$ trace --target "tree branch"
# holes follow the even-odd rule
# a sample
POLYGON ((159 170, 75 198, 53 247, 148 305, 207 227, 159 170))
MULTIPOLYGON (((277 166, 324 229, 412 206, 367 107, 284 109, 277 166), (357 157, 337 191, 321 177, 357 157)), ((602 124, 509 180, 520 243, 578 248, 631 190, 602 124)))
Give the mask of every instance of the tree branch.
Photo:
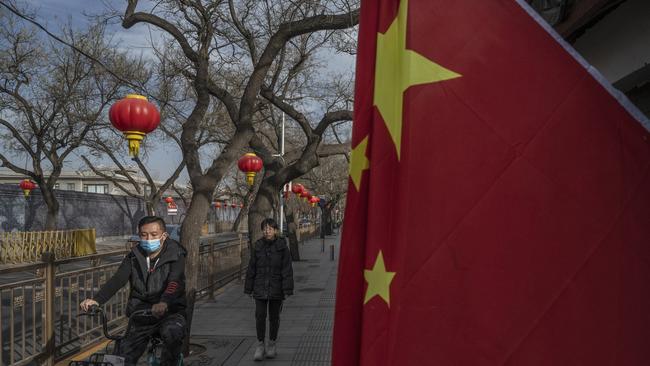
MULTIPOLYGON (((124 174, 127 179, 131 183, 138 194, 142 194, 140 184, 134 180, 120 161, 109 147, 98 139, 92 142, 100 147, 100 150, 107 154, 116 165, 120 171, 124 172, 124 174)), ((89 166, 94 171, 93 167, 89 166)), ((84 160, 86 160, 83 155, 84 160)))
POLYGON ((239 111, 238 107, 234 98, 226 89, 219 87, 216 83, 209 79, 207 83, 208 90, 210 94, 214 96, 221 101, 224 105, 232 122, 236 125, 237 120, 239 116, 239 111))
POLYGON ((338 110, 340 111, 329 112, 325 114, 319 123, 314 131, 315 134, 322 136, 325 131, 332 123, 340 121, 352 121, 353 117, 353 112, 348 110, 338 110))
POLYGON ((179 29, 167 21, 157 16, 151 14, 139 12, 134 12, 139 0, 128 0, 128 5, 121 25, 126 29, 130 28, 134 25, 141 22, 153 25, 169 33, 178 43, 186 57, 196 64, 199 60, 198 53, 192 48, 187 40, 180 31, 179 29))
POLYGON ((296 21, 281 24, 278 30, 271 37, 267 45, 255 66, 243 93, 240 111, 240 116, 239 123, 250 123, 250 116, 255 100, 263 85, 268 70, 275 59, 278 53, 285 45, 288 40, 299 35, 324 30, 345 29, 358 24, 359 14, 359 8, 348 13, 336 15, 319 15, 296 21))
POLYGON ((19 142, 23 147, 30 155, 33 159, 37 159, 36 154, 32 149, 29 143, 25 140, 17 129, 9 122, 1 118, 0 119, 0 124, 2 125, 9 130, 14 138, 19 141, 19 142))
MULTIPOLYGON (((336 129, 337 125, 338 124, 335 124, 331 126, 335 138, 339 144, 341 144, 343 143, 336 129)), ((344 156, 349 165, 350 162, 350 158, 348 153, 347 152, 344 156)))
POLYGON ((297 122, 305 134, 308 138, 314 133, 306 117, 292 106, 285 102, 280 98, 274 95, 270 89, 264 87, 261 91, 261 95, 270 102, 281 110, 288 115, 297 122))
POLYGON ((2 161, 2 166, 8 168, 13 171, 19 174, 22 174, 29 177, 36 178, 36 174, 32 172, 25 169, 19 167, 10 162, 5 156, 4 154, 0 153, 0 161, 2 161))
POLYGON ((351 143, 347 142, 348 143, 336 144, 321 144, 318 148, 317 153, 319 157, 326 157, 334 155, 345 155, 349 152, 351 147, 351 143))
MULTIPOLYGON (((126 194, 130 196, 139 199, 143 199, 140 195, 140 189, 138 184, 134 184, 134 188, 136 189, 138 194, 134 194, 133 192, 129 190, 120 183, 113 177, 102 172, 95 168, 95 166, 87 159, 85 155, 81 155, 81 157, 89 168, 93 171, 93 173, 97 175, 110 181, 126 194)), ((129 174, 125 174, 130 181, 133 181, 129 174)))
POLYGON ((228 1, 230 15, 234 25, 241 35, 245 40, 248 46, 252 61, 254 64, 257 60, 257 51, 255 43, 252 35, 250 31, 244 27, 244 26, 240 21, 235 11, 234 4, 233 0, 228 1))

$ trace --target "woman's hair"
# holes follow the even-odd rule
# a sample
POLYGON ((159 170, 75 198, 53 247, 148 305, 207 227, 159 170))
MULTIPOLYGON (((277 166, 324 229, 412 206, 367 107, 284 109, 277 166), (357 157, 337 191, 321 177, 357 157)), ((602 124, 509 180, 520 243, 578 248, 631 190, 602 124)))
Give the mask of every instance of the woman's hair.
POLYGON ((279 229, 278 226, 278 225, 275 220, 271 218, 266 218, 268 219, 264 219, 261 224, 261 229, 263 230, 265 226, 269 226, 277 230, 279 229))

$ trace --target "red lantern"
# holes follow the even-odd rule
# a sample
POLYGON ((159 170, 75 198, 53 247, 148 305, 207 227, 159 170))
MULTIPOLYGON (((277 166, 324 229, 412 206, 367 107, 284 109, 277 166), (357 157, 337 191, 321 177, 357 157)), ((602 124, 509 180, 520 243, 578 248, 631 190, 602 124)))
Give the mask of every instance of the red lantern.
POLYGON ((253 186, 255 176, 257 172, 261 170, 263 166, 263 162, 258 156, 253 153, 245 153, 238 161, 238 167, 242 172, 246 173, 246 179, 249 186, 253 186))
POLYGON ((123 99, 114 104, 109 111, 109 117, 112 124, 115 128, 123 132, 124 136, 129 142, 129 152, 131 156, 137 156, 139 151, 139 144, 146 134, 156 129, 160 121, 160 115, 156 107, 152 103, 148 102, 146 97, 135 94, 129 94, 123 99))
POLYGON ((221 203, 219 202, 215 202, 214 205, 217 209, 221 208, 221 203))
POLYGON ((170 204, 174 202, 174 199, 171 197, 167 197, 164 199, 166 203, 170 204))
POLYGON ((233 203, 231 204, 231 208, 236 208, 237 206, 237 204, 233 203))
POLYGON ((240 209, 243 208, 243 203, 240 203, 239 206, 240 209))
POLYGON ((26 199, 28 197, 31 191, 32 190, 36 188, 36 184, 30 180, 28 179, 24 179, 24 180, 20 182, 19 187, 23 190, 24 196, 26 199))
POLYGON ((311 196, 313 197, 309 198, 309 202, 313 208, 320 200, 318 197, 314 196, 311 196))
POLYGON ((300 195, 304 190, 304 186, 298 183, 292 185, 292 192, 297 195, 300 195))

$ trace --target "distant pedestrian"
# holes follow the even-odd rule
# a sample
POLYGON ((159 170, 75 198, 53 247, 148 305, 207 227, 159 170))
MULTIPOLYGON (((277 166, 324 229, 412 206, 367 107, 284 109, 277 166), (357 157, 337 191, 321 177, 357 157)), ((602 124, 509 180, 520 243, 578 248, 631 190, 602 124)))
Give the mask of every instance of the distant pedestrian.
POLYGON ((254 243, 247 271, 244 292, 255 299, 256 307, 255 315, 258 344, 255 351, 254 360, 261 361, 264 357, 273 358, 277 356, 276 344, 279 327, 279 317, 285 297, 292 295, 294 285, 291 255, 285 239, 278 235, 278 226, 275 220, 269 218, 262 221, 261 226, 263 237, 254 243), (265 348, 265 334, 267 313, 269 318, 269 341, 265 348))

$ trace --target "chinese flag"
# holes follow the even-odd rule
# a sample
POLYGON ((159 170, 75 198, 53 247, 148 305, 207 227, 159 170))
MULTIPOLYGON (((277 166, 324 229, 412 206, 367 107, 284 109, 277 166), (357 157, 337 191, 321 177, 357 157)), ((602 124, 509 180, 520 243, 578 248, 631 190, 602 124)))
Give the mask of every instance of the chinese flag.
POLYGON ((650 365, 650 156, 649 135, 630 107, 618 102, 616 95, 534 17, 524 1, 498 0, 387 0, 362 2, 360 24, 354 124, 349 188, 342 242, 335 317, 333 365, 527 365, 650 365))

